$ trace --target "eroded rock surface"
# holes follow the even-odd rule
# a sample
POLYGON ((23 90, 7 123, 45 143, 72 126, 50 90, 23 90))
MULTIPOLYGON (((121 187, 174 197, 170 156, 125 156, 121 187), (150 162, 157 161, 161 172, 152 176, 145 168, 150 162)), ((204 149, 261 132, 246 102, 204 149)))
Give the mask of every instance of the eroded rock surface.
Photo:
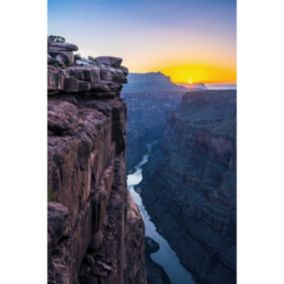
POLYGON ((179 257, 182 263, 197 278, 197 283, 216 284, 231 284, 236 283, 236 96, 235 91, 199 91, 186 94, 177 110, 168 115, 168 125, 165 132, 161 149, 155 155, 144 168, 141 194, 147 210, 160 230, 159 231, 169 242, 179 257))
POLYGON ((118 97, 122 88, 122 84, 127 82, 128 68, 121 66, 122 60, 121 58, 102 56, 96 58, 90 57, 87 59, 82 58, 78 55, 74 55, 73 52, 78 50, 77 46, 73 44, 58 42, 51 40, 48 43, 48 91, 49 95, 52 95, 60 93, 70 93, 98 97, 111 98, 118 97))
POLYGON ((126 82, 127 69, 120 67, 121 60, 108 58, 110 66, 106 64, 106 58, 98 60, 99 64, 95 62, 85 65, 75 64, 73 52, 78 48, 74 45, 68 44, 60 38, 58 43, 56 38, 49 40, 49 52, 48 79, 48 192, 49 199, 48 206, 48 283, 59 284, 94 284, 98 283, 111 284, 115 283, 146 284, 146 278, 144 268, 144 225, 138 209, 128 194, 126 185, 125 152, 126 105, 119 96, 122 84, 126 82), (63 60, 65 53, 68 58, 63 60))

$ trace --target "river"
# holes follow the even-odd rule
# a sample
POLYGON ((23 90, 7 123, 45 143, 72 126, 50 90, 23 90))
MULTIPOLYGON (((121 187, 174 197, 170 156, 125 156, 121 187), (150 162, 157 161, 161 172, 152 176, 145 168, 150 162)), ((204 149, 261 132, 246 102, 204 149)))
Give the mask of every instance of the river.
POLYGON ((140 194, 135 191, 135 186, 139 185, 143 179, 143 166, 148 162, 151 151, 151 144, 147 145, 148 150, 148 154, 144 155, 140 163, 135 167, 135 171, 127 176, 127 183, 128 189, 139 208, 145 225, 145 234, 154 240, 160 245, 160 249, 156 252, 151 254, 152 260, 158 264, 163 267, 169 278, 172 284, 195 284, 191 274, 182 266, 175 252, 171 248, 168 242, 159 234, 155 225, 151 220, 151 219, 143 204, 140 194))

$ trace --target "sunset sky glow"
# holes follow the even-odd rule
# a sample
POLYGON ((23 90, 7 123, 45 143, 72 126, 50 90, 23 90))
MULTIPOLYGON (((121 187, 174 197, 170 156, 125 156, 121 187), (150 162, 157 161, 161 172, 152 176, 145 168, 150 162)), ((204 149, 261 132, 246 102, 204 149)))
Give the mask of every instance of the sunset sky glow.
POLYGON ((79 53, 85 56, 90 55, 96 56, 109 55, 121 57, 125 60, 123 64, 129 68, 131 72, 145 72, 160 71, 171 77, 176 82, 192 83, 197 82, 211 82, 234 83, 236 79, 236 5, 235 0, 146 0, 140 1, 124 0, 48 0, 48 34, 63 35, 69 42, 76 43, 79 47, 79 53))

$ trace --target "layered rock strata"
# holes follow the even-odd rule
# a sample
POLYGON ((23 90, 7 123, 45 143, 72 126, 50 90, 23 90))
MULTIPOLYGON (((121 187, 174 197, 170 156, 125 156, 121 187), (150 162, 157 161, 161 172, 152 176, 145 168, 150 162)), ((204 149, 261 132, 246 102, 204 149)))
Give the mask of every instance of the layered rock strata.
POLYGON ((128 83, 123 89, 122 96, 127 104, 128 108, 127 139, 127 147, 126 151, 127 157, 127 167, 128 171, 132 171, 136 165, 147 151, 146 145, 155 141, 156 143, 151 146, 159 149, 159 144, 166 125, 167 113, 172 110, 177 106, 187 89, 181 86, 175 84, 167 77, 159 72, 157 73, 150 73, 140 74, 130 73, 128 77, 128 83))
POLYGON ((199 91, 185 95, 178 109, 169 115, 167 128, 163 140, 161 151, 156 153, 145 167, 143 173, 144 177, 141 187, 143 201, 146 208, 163 236, 168 240, 183 264, 197 278, 197 283, 218 284, 231 284, 236 283, 236 132, 236 95, 234 91, 199 91))
POLYGON ((126 187, 125 144, 126 105, 119 96, 123 83, 127 82, 127 68, 121 66, 122 59, 111 57, 103 57, 84 59, 72 54, 77 48, 74 44, 69 44, 57 37, 50 37, 48 45, 48 196, 48 283, 64 284, 121 283, 146 284, 146 279, 144 269, 144 224, 137 207, 129 195, 126 187))
POLYGON ((73 93, 78 94, 82 93, 86 95, 94 96, 98 98, 103 97, 114 98, 118 96, 122 88, 122 84, 127 83, 128 68, 121 66, 122 59, 114 57, 109 57, 103 56, 95 58, 89 56, 87 60, 72 52, 79 50, 77 46, 73 44, 58 42, 54 41, 54 39, 49 39, 48 46, 48 92, 50 96, 59 93, 73 93))

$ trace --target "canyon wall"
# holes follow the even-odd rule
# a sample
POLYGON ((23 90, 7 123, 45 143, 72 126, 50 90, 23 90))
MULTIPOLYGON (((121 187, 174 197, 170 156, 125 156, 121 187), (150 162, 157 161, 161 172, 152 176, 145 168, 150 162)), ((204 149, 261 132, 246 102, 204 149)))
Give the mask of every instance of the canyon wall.
POLYGON ((123 90, 122 95, 128 107, 127 138, 127 147, 126 151, 127 159, 127 168, 129 171, 133 170, 147 150, 146 145, 155 141, 154 148, 160 148, 159 144, 166 125, 166 121, 167 113, 175 108, 181 100, 182 95, 186 92, 185 88, 175 84, 166 76, 159 72, 156 73, 152 72, 143 74, 133 73, 128 75, 128 83, 123 90))
POLYGON ((236 95, 235 91, 201 91, 185 94, 179 107, 168 115, 168 124, 161 145, 161 149, 153 154, 144 169, 144 177, 141 187, 142 197, 147 210, 163 236, 167 239, 185 267, 193 273, 198 283, 217 284, 231 284, 236 283, 236 95))
POLYGON ((65 284, 120 284, 146 284, 144 268, 144 225, 138 209, 128 193, 126 184, 125 141, 125 132, 127 112, 125 103, 119 96, 122 88, 122 84, 127 82, 128 69, 121 65, 122 59, 111 57, 101 57, 85 59, 73 53, 78 50, 77 46, 65 42, 62 38, 50 36, 48 46, 48 283, 65 284))

